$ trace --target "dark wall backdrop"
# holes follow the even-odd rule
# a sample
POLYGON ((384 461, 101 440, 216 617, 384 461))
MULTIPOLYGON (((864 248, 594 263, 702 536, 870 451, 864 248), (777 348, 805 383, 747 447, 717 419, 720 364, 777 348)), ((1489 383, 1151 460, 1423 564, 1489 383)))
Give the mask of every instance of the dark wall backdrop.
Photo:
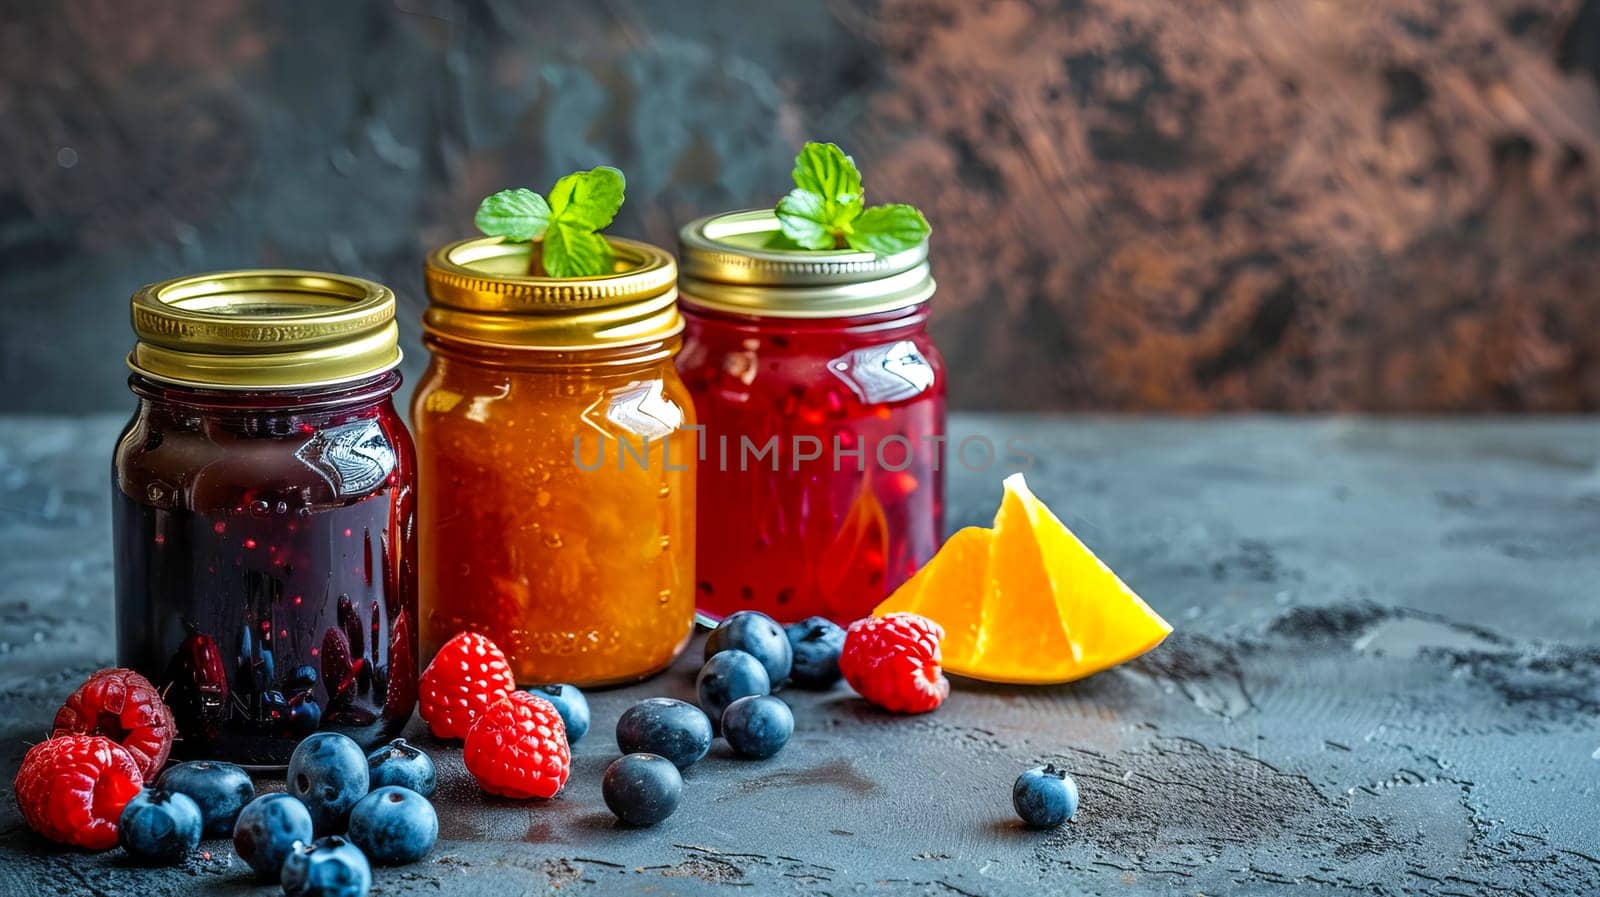
POLYGON ((808 137, 839 140, 865 167, 870 199, 917 202, 933 223, 939 291, 934 328, 953 368, 952 397, 964 408, 1587 410, 1600 406, 1600 9, 1597 0, 1150 0, 791 2, 534 2, 256 3, 243 0, 74 0, 0 4, 0 410, 125 408, 126 297, 141 283, 191 271, 261 265, 329 268, 377 277, 401 293, 412 374, 418 370, 419 259, 429 246, 467 233, 477 199, 505 185, 547 186, 561 172, 607 162, 628 172, 628 203, 613 231, 671 244, 676 224, 705 211, 772 203, 783 191, 793 150, 808 137))

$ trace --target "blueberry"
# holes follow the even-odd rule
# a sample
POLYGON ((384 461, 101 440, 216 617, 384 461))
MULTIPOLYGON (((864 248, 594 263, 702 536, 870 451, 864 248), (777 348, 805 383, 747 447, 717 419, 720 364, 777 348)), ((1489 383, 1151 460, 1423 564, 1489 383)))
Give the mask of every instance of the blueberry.
POLYGON ((770 691, 770 680, 762 663, 753 656, 741 650, 725 650, 714 654, 702 667, 697 678, 698 703, 710 719, 720 721, 721 715, 728 705, 739 698, 754 695, 767 695, 770 691))
POLYGON ((288 718, 290 727, 294 734, 301 737, 307 736, 319 729, 322 713, 320 704, 309 696, 296 698, 291 704, 288 711, 288 718))
POLYGON ((387 745, 376 750, 368 755, 369 786, 375 790, 383 786, 400 786, 411 790, 425 797, 432 797, 437 783, 435 767, 429 755, 402 739, 395 739, 387 745))
POLYGON ((681 797, 683 782, 678 768, 666 758, 652 753, 630 753, 612 762, 604 774, 602 785, 603 797, 608 808, 625 823, 636 826, 653 826, 674 813, 681 797))
POLYGON ((708 637, 705 646, 704 657, 708 660, 718 653, 727 650, 744 651, 757 659, 765 669, 771 687, 781 686, 791 675, 792 653, 789 638, 773 618, 755 611, 738 611, 724 618, 708 637))
POLYGON ((404 787, 384 786, 374 790, 356 804, 351 813, 348 838, 374 862, 381 865, 397 865, 411 863, 421 859, 434 846, 438 833, 438 821, 435 809, 423 795, 404 787))
POLYGON ((200 807, 185 794, 158 789, 145 788, 125 805, 118 822, 118 840, 125 851, 132 857, 144 863, 172 865, 181 863, 200 841, 203 823, 200 807))
POLYGON ((314 666, 307 664, 296 667, 291 674, 288 685, 295 690, 308 690, 315 686, 319 678, 318 671, 314 666))
POLYGON ((289 794, 275 793, 260 796, 245 806, 238 816, 233 832, 235 853, 261 877, 276 877, 284 861, 297 842, 310 842, 313 837, 313 823, 309 812, 301 802, 289 794))
POLYGON ((785 632, 792 650, 791 680, 797 685, 808 688, 823 689, 833 686, 841 677, 838 663, 845 637, 845 630, 825 617, 814 616, 785 627, 785 632))
POLYGON ((342 836, 322 837, 309 844, 299 844, 284 861, 280 875, 280 881, 286 897, 364 897, 370 889, 372 879, 369 861, 359 848, 342 836))
POLYGON ((757 759, 766 759, 776 754, 784 747, 793 731, 794 719, 789 706, 779 698, 763 695, 740 698, 728 705, 721 719, 722 734, 734 751, 742 756, 757 759))
POLYGON ((531 687, 529 691, 547 699, 555 706, 565 725, 569 745, 577 743, 589 729, 591 716, 587 699, 579 689, 569 684, 560 684, 531 687))
POLYGON ((228 837, 233 831, 235 822, 242 808, 254 798, 255 792, 251 778, 241 767, 230 763, 209 761, 191 761, 178 764, 165 770, 154 783, 157 788, 185 794, 199 806, 203 820, 203 837, 210 838, 228 837))
POLYGON ((313 819, 315 831, 320 834, 344 831, 351 808, 368 792, 369 782, 366 757, 354 741, 342 734, 331 732, 319 732, 306 738, 293 751, 286 771, 286 790, 305 804, 313 819))
POLYGON ((618 721, 616 729, 617 744, 624 753, 645 752, 665 757, 679 769, 685 769, 706 755, 714 735, 709 719, 698 707, 679 700, 659 697, 640 701, 624 712, 618 721))
POLYGON ((1063 770, 1051 764, 1027 770, 1016 780, 1013 790, 1013 802, 1016 811, 1026 824, 1035 828, 1050 828, 1058 826, 1074 816, 1078 807, 1079 797, 1076 782, 1063 770))

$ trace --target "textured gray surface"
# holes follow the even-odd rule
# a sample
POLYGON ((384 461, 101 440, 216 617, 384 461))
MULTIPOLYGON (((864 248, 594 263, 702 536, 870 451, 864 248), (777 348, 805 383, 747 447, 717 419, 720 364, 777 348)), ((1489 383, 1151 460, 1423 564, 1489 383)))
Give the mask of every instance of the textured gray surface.
MULTIPOLYGON (((594 695, 595 729, 577 747, 572 782, 556 801, 519 803, 481 798, 452 750, 423 739, 442 764, 442 843, 423 864, 378 872, 375 894, 589 894, 789 893, 1000 894, 1079 893, 1594 894, 1600 868, 1600 426, 1592 421, 1132 420, 958 416, 954 434, 1020 435, 1037 457, 1029 482, 1179 630, 1146 659, 1069 687, 1028 689, 960 683, 939 712, 914 719, 881 715, 840 689, 824 696, 788 691, 799 723, 791 746, 768 763, 737 762, 718 749, 688 774, 685 804, 656 830, 619 830, 599 800, 598 775, 617 751, 609 733, 618 713, 638 696, 691 694, 690 661, 645 685, 594 695), (1080 818, 1054 833, 1023 831, 1010 814, 1009 785, 1020 769, 1049 758, 1068 765, 1084 791, 1080 818)), ((85 673, 111 660, 105 463, 119 420, 0 419, 0 776, 7 783, 28 742, 41 737, 58 702, 85 673)), ((183 870, 129 869, 116 855, 54 851, 22 828, 8 792, 0 800, 0 895, 273 893, 250 882, 224 842, 183 870)), ((953 472, 951 524, 985 523, 998 499, 1000 472, 953 472)))

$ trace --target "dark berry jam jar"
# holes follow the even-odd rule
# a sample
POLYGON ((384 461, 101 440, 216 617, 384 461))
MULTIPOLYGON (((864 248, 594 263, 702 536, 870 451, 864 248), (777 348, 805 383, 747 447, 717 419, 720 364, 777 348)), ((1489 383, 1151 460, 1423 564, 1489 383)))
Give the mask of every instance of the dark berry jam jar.
POLYGON ((926 330, 933 287, 925 245, 887 257, 852 251, 794 251, 770 248, 779 226, 772 212, 751 210, 692 221, 681 233, 680 301, 686 321, 685 343, 677 362, 703 429, 699 455, 696 581, 698 607, 715 618, 742 609, 760 610, 786 622, 818 614, 845 624, 866 615, 935 553, 942 539, 945 376, 942 361, 926 330))
POLYGON ((139 341, 129 359, 138 407, 118 442, 112 467, 118 662, 145 674, 161 688, 179 723, 174 757, 220 759, 255 767, 282 766, 300 739, 317 730, 341 731, 369 748, 398 734, 414 709, 417 679, 415 461, 411 439, 390 398, 400 382, 393 293, 379 284, 339 275, 286 271, 240 271, 177 279, 145 288, 133 297, 133 322, 139 341))

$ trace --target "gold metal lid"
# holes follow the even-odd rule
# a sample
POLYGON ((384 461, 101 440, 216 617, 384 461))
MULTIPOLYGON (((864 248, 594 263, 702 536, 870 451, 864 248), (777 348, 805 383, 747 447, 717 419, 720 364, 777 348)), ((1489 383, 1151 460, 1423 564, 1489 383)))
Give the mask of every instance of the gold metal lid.
POLYGON ((504 242, 500 237, 484 237, 447 244, 430 254, 425 265, 425 281, 430 303, 423 320, 427 334, 455 341, 512 349, 561 350, 624 346, 665 340, 681 332, 684 323, 677 309, 676 264, 667 252, 647 243, 606 236, 614 258, 613 273, 581 278, 558 278, 527 275, 533 243, 504 242))
POLYGON ((690 222, 680 230, 681 277, 678 284, 684 303, 721 311, 760 316, 803 318, 851 316, 895 310, 924 302, 935 292, 926 242, 902 252, 884 256, 853 250, 821 251, 772 249, 766 245, 781 228, 772 209, 757 209, 713 215, 690 222))
POLYGON ((181 277, 143 287, 131 297, 132 322, 138 341, 128 358, 128 367, 147 378, 180 385, 223 390, 269 390, 334 385, 371 377, 396 367, 401 360, 393 292, 380 284, 347 275, 274 269, 230 271, 181 277))

